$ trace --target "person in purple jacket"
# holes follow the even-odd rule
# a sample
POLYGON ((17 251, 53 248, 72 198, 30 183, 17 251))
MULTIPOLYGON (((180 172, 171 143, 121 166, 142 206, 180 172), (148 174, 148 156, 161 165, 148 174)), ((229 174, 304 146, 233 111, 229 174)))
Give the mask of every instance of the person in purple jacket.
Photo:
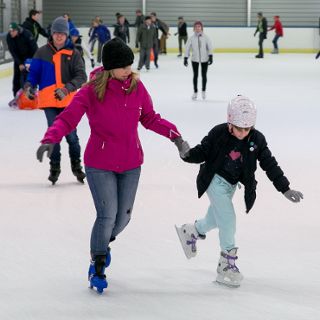
POLYGON ((111 260, 109 243, 114 240, 119 233, 123 231, 131 219, 132 211, 143 161, 143 153, 138 134, 138 127, 139 121, 146 128, 166 137, 175 143, 180 153, 186 151, 187 144, 183 140, 175 125, 164 119, 154 111, 151 97, 136 73, 132 72, 131 68, 134 58, 132 50, 120 39, 114 38, 104 45, 102 55, 103 66, 94 70, 91 79, 74 97, 70 104, 56 119, 54 123, 47 131, 37 152, 37 158, 41 162, 44 154, 47 150, 49 157, 55 143, 59 143, 62 138, 70 132, 75 129, 84 114, 88 117, 91 134, 86 147, 84 158, 87 179, 95 205, 97 217, 92 230, 90 246, 92 259, 89 269, 89 279, 91 288, 95 287, 100 294, 108 285, 105 274, 105 268, 109 266, 111 260))

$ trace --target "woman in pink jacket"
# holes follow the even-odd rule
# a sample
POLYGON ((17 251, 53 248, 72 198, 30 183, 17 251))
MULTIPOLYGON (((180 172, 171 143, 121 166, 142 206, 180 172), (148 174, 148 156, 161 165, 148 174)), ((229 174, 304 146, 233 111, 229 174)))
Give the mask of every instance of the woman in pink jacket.
POLYGON ((89 279, 91 288, 96 287, 98 292, 102 292, 108 285, 105 274, 105 268, 109 266, 111 260, 109 244, 126 227, 130 220, 138 184, 143 157, 143 152, 137 132, 139 121, 147 129, 151 130, 172 140, 181 152, 188 147, 181 137, 175 125, 162 118, 154 111, 151 98, 146 89, 131 68, 134 58, 132 51, 124 42, 116 38, 104 44, 102 57, 103 67, 96 69, 90 82, 77 93, 68 107, 56 119, 54 123, 47 131, 37 152, 38 161, 42 161, 44 152, 51 152, 55 143, 59 143, 62 138, 76 127, 84 114, 88 117, 91 133, 84 155, 84 160, 88 183, 93 197, 97 215, 91 234, 91 263, 89 269, 89 279))

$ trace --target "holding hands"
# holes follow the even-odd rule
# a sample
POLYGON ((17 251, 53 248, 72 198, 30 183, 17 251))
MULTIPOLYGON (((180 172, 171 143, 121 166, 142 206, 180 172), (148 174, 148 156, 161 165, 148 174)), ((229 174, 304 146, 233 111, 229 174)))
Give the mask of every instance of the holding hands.
POLYGON ((177 147, 179 152, 180 157, 183 159, 189 156, 190 147, 187 141, 184 141, 181 136, 176 138, 173 141, 177 147))

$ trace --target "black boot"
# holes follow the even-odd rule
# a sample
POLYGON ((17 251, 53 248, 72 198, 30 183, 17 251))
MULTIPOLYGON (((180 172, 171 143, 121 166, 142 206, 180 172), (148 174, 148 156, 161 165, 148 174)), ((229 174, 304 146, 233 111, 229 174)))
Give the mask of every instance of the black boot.
POLYGON ((79 160, 72 160, 71 162, 71 166, 73 174, 74 174, 79 182, 84 183, 84 178, 85 180, 86 175, 82 170, 81 161, 79 160))
POLYGON ((55 184, 58 179, 59 176, 61 172, 60 164, 58 163, 59 164, 54 164, 50 163, 50 174, 48 178, 48 180, 52 182, 53 186, 55 184))

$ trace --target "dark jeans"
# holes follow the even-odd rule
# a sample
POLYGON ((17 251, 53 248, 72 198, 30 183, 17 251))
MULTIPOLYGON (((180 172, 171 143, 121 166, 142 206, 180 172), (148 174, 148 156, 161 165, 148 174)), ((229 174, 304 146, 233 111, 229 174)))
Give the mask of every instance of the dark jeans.
POLYGON ((181 55, 182 53, 182 41, 184 42, 184 46, 186 44, 188 37, 186 36, 178 36, 179 52, 181 55))
MULTIPOLYGON (((69 146, 69 154, 71 161, 80 160, 81 152, 79 142, 79 137, 78 139, 76 128, 75 130, 65 137, 67 142, 69 146)), ((50 127, 53 123, 56 117, 57 116, 65 109, 63 108, 55 108, 52 107, 48 108, 44 108, 44 111, 47 119, 48 127, 50 127)), ((51 162, 49 163, 54 164, 60 164, 61 158, 60 148, 60 144, 56 143, 54 147, 53 151, 50 158, 51 162)))
MULTIPOLYGON (((192 61, 193 75, 193 80, 194 92, 198 92, 198 77, 199 63, 197 62, 192 61)), ((203 62, 205 63, 201 63, 201 67, 202 83, 202 91, 206 91, 207 78, 208 62, 203 62)))
POLYGON ((259 47, 259 55, 262 56, 264 55, 263 48, 263 42, 265 39, 265 38, 264 34, 260 33, 259 34, 259 43, 258 41, 259 47))
POLYGON ((281 36, 276 34, 274 37, 274 39, 272 40, 274 47, 274 49, 278 49, 278 45, 277 44, 278 40, 281 36))
POLYGON ((154 59, 154 64, 157 66, 159 51, 159 39, 156 39, 156 40, 153 45, 154 59))
POLYGON ((102 51, 103 45, 106 44, 99 41, 98 42, 97 57, 97 62, 100 63, 101 63, 102 59, 102 51))
POLYGON ((85 169, 89 186, 92 194, 96 211, 96 219, 92 229, 90 245, 91 251, 91 255, 93 259, 97 255, 105 255, 110 241, 114 239, 128 224, 131 218, 133 206, 138 185, 141 169, 141 167, 121 173, 117 173, 112 171, 101 170, 90 167, 86 167, 85 169))
POLYGON ((27 71, 23 70, 24 71, 20 71, 19 66, 18 64, 14 63, 14 67, 13 84, 13 94, 15 98, 16 93, 22 88, 23 88, 25 82, 27 78, 27 71))
POLYGON ((140 52, 138 68, 140 69, 145 65, 148 70, 150 67, 150 54, 151 48, 140 48, 140 52))

